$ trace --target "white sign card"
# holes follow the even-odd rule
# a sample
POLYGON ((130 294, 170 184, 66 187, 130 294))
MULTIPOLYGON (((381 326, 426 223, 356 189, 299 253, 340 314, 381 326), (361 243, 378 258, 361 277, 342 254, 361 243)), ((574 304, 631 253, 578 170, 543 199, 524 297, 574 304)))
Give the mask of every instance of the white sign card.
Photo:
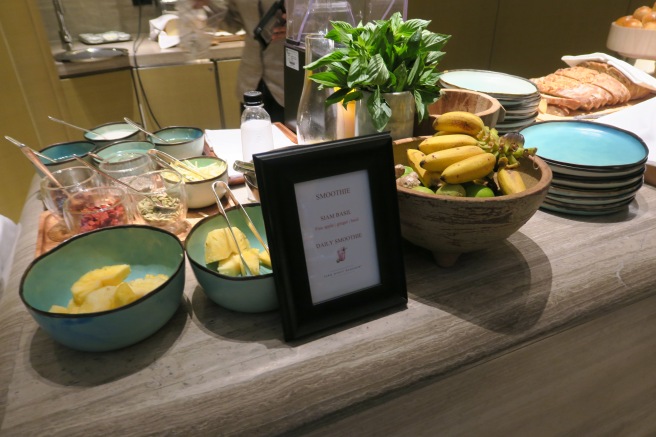
POLYGON ((377 260, 377 250, 371 201, 371 194, 367 169, 294 184, 303 244, 307 266, 312 301, 314 305, 347 295, 380 283, 380 273, 377 260))

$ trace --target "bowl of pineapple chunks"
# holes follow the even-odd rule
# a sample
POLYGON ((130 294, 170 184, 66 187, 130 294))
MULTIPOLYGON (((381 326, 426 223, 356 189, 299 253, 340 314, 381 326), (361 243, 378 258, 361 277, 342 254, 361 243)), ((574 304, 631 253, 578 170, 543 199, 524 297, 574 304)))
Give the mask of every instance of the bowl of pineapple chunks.
POLYGON ((99 352, 115 350, 132 345, 149 337, 165 325, 178 309, 184 288, 185 257, 183 245, 176 236, 166 231, 148 226, 126 225, 96 230, 73 237, 35 259, 27 268, 21 280, 19 294, 28 311, 42 329, 57 342, 76 350, 99 352))
MULTIPOLYGON (((220 214, 204 218, 195 224, 189 232, 185 241, 185 250, 195 277, 209 299, 220 306, 237 312, 256 313, 278 309, 278 303, 269 254, 248 226, 248 221, 236 206, 225 210, 232 227, 229 227, 224 217, 220 214)), ((266 245, 266 233, 260 203, 243 204, 243 206, 258 233, 266 245)))
POLYGON ((489 248, 503 241, 523 226, 537 211, 546 197, 552 178, 552 173, 548 165, 536 155, 537 149, 526 143, 522 135, 514 132, 501 135, 493 128, 485 125, 481 118, 471 113, 456 111, 439 115, 433 125, 436 135, 416 137, 398 140, 393 143, 402 238, 416 245, 430 250, 437 264, 442 267, 451 267, 456 263, 461 254, 489 248))

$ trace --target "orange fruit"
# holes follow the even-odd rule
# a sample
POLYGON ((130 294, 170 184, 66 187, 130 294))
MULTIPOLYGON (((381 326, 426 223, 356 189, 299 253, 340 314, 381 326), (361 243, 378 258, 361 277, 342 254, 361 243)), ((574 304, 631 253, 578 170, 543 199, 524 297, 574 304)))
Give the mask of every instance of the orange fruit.
POLYGON ((636 9, 633 14, 633 17, 641 21, 644 16, 649 13, 653 11, 651 7, 647 6, 641 6, 636 9))
POLYGON ((649 13, 644 15, 641 21, 642 21, 643 27, 645 23, 650 22, 656 21, 656 11, 653 10, 649 13))
POLYGON ((620 18, 615 21, 615 24, 625 27, 631 27, 638 28, 642 27, 642 22, 631 15, 627 16, 625 16, 620 18))

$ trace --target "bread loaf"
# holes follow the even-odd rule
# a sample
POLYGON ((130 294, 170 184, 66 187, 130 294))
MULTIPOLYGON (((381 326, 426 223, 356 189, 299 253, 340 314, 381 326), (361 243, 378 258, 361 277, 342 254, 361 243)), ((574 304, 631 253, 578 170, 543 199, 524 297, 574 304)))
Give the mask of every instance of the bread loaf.
POLYGON ((587 68, 607 74, 623 84, 628 90, 630 94, 630 100, 641 99, 650 93, 650 90, 634 83, 616 68, 606 63, 591 61, 586 61, 578 65, 587 68))

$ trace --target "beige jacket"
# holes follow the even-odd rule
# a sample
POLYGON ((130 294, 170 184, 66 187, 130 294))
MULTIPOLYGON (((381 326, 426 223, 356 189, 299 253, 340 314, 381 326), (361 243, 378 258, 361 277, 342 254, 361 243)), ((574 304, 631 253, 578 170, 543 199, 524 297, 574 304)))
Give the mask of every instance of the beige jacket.
POLYGON ((222 29, 231 32, 236 32, 242 29, 246 32, 245 45, 239 71, 239 81, 237 87, 238 97, 241 101, 245 91, 255 90, 262 77, 279 105, 284 106, 284 40, 272 41, 264 52, 259 43, 253 36, 253 31, 259 22, 261 15, 265 15, 275 0, 213 0, 211 7, 214 15, 208 19, 208 24, 215 25, 222 29))

